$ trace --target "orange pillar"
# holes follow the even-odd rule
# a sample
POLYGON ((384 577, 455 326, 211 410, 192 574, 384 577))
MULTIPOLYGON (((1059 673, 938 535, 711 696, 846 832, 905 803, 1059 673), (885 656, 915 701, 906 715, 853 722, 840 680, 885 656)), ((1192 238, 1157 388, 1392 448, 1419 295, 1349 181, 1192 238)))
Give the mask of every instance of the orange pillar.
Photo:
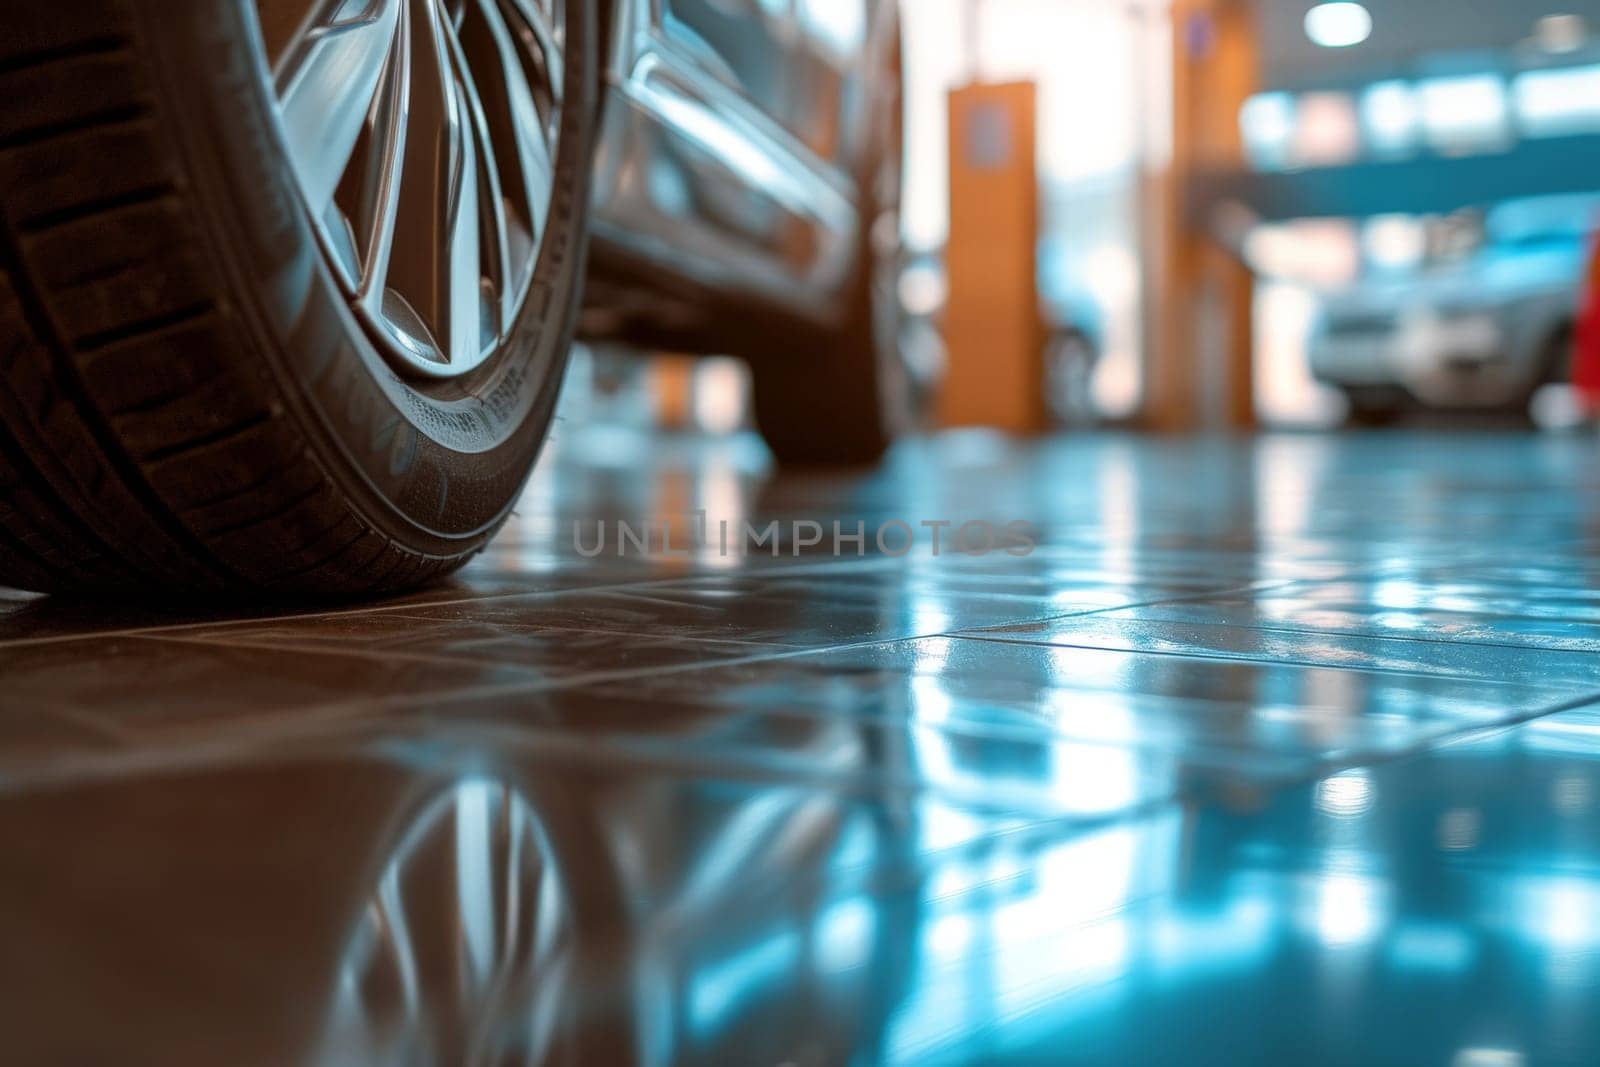
POLYGON ((693 397, 695 362, 691 357, 661 353, 657 353, 650 358, 648 373, 657 428, 671 430, 686 430, 694 427, 693 397))
POLYGON ((1157 430, 1244 429, 1254 426, 1253 337, 1253 278, 1228 242, 1237 234, 1224 234, 1225 220, 1188 218, 1184 194, 1192 178, 1209 171, 1238 168, 1244 159, 1239 110, 1259 84, 1255 18, 1245 0, 1173 0, 1172 159, 1168 171, 1150 177, 1145 199, 1147 422, 1157 430))
POLYGON ((952 91, 949 98, 950 232, 947 255, 950 298, 943 323, 949 361, 939 404, 940 422, 947 426, 987 425, 1023 435, 1043 431, 1048 423, 1043 393, 1043 329, 1038 302, 1036 261, 1039 226, 1039 198, 1035 141, 1036 89, 1032 83, 971 84, 952 91))

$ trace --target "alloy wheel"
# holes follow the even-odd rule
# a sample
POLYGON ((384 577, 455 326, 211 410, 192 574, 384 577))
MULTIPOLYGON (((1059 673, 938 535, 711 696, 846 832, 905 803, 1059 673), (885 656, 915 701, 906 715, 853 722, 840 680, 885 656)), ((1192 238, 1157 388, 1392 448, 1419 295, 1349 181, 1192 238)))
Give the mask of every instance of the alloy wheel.
POLYGON ((359 317, 397 370, 413 376, 450 379, 472 371, 497 351, 510 333, 528 296, 550 210, 562 103, 564 24, 561 0, 327 0, 314 6, 280 42, 273 38, 284 0, 257 0, 270 51, 283 134, 300 191, 319 233, 323 252, 359 317))

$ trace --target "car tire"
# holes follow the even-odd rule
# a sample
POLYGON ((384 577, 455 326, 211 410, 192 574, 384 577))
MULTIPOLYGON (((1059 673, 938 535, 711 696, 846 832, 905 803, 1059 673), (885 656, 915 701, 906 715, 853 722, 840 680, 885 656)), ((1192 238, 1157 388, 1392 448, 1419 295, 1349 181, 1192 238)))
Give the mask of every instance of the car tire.
POLYGON ((1577 336, 1576 328, 1571 324, 1563 324, 1552 332, 1540 348, 1537 366, 1538 378, 1528 393, 1527 401, 1531 404, 1532 398, 1546 385, 1570 385, 1573 380, 1576 358, 1577 336))
POLYGON ((1396 422, 1406 410, 1406 398, 1397 390, 1384 387, 1351 387, 1344 390, 1348 408, 1348 421, 1355 426, 1371 428, 1386 427, 1396 422))
MULTIPOLYGON (((469 373, 428 378, 406 372, 340 281, 324 230, 307 208, 303 172, 295 167, 255 5, 248 0, 156 4, 138 0, 61 0, 12 8, 0 50, 0 382, 0 583, 37 591, 145 590, 214 595, 346 595, 405 589, 452 571, 480 551, 509 515, 550 424, 582 287, 598 67, 593 0, 562 0, 560 65, 518 36, 502 75, 545 69, 550 167, 546 225, 517 261, 505 234, 470 239, 481 266, 492 255, 506 277, 468 312, 453 281, 435 282, 480 360, 469 373)), ((452 172, 486 183, 505 162, 458 132, 452 172)), ((438 45, 440 99, 459 104, 470 45, 438 45)), ((427 80, 410 74, 401 84, 410 123, 427 80)), ((442 217, 465 218, 464 181, 440 202, 442 217)), ((471 129, 486 139, 498 120, 485 94, 471 129)), ((441 19, 393 41, 450 33, 441 19)), ((388 256, 412 255, 391 221, 388 256)), ((447 230, 448 249, 464 247, 466 228, 447 230)), ((382 69, 389 78, 401 46, 391 41, 382 69)), ((386 315, 391 294, 386 275, 376 291, 386 315)), ((370 139, 375 109, 355 121, 370 139)))
POLYGON ((884 76, 876 79, 873 149, 858 183, 862 223, 857 238, 856 266, 846 295, 843 317, 835 327, 819 330, 797 322, 783 341, 771 341, 752 359, 754 412, 758 426, 778 462, 789 465, 860 465, 878 461, 893 441, 913 425, 913 378, 901 355, 899 281, 904 112, 899 25, 895 25, 884 76))

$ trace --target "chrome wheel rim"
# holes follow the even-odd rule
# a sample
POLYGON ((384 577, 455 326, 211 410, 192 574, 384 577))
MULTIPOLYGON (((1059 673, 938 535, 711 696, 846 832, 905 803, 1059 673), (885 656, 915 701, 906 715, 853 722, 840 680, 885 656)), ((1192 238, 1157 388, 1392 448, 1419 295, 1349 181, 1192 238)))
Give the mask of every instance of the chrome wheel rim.
POLYGON ((322 0, 275 57, 274 82, 287 152, 324 255, 359 318, 398 371, 428 378, 454 378, 480 367, 507 339, 526 301, 550 215, 562 97, 564 25, 561 0, 322 0))

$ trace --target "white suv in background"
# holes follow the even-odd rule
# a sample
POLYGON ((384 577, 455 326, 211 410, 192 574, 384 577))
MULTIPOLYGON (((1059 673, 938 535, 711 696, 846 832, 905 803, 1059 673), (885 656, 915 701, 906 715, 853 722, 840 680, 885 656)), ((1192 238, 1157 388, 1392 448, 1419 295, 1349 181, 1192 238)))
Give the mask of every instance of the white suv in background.
POLYGON ((1565 380, 1577 303, 1600 199, 1586 194, 1507 201, 1484 214, 1479 234, 1465 250, 1443 256, 1408 277, 1373 276, 1325 299, 1308 348, 1313 377, 1344 392, 1355 421, 1382 421, 1414 402, 1437 408, 1524 409, 1543 385, 1565 380))

